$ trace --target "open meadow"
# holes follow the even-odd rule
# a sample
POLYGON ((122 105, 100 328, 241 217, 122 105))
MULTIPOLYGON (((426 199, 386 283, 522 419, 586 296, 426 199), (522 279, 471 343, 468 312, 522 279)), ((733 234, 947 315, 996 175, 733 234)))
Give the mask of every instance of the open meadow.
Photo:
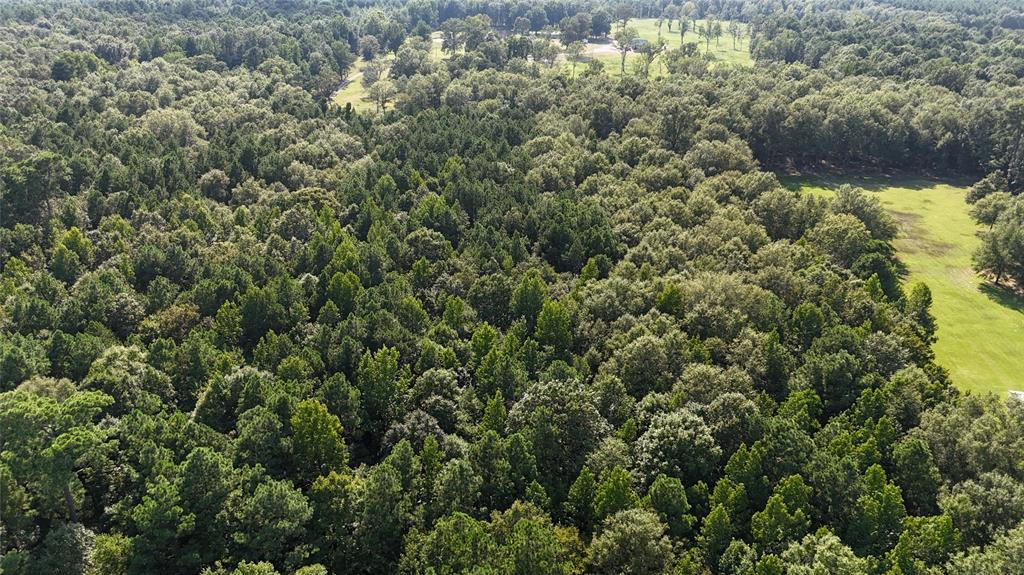
POLYGON ((344 84, 333 94, 332 98, 333 102, 342 107, 351 104, 354 110, 362 112, 371 111, 375 109, 375 104, 368 98, 368 89, 363 85, 362 81, 363 69, 367 66, 367 61, 360 57, 353 66, 344 84))
POLYGON ((948 369, 956 386, 974 392, 990 391, 1004 396, 1010 389, 1021 389, 1024 369, 1024 300, 989 283, 972 269, 971 256, 980 244, 979 234, 981 230, 969 216, 969 206, 963 201, 968 187, 926 178, 844 177, 818 176, 782 179, 790 187, 807 193, 828 194, 845 182, 876 193, 883 206, 899 221, 900 233, 894 243, 900 259, 906 267, 908 281, 923 281, 930 287, 933 298, 932 312, 938 323, 937 340, 933 347, 939 364, 948 369))
MULTIPOLYGON (((352 105, 353 109, 360 112, 369 112, 376 109, 376 105, 369 96, 369 92, 362 82, 363 71, 366 67, 368 62, 359 56, 350 70, 345 82, 332 96, 332 101, 339 106, 344 107, 348 104, 352 105)), ((441 36, 439 32, 434 32, 432 38, 430 57, 437 62, 443 58, 441 36)), ((389 67, 391 62, 394 58, 394 54, 388 54, 380 57, 389 67)), ((386 71, 382 79, 387 77, 386 71)))
MULTIPOLYGON (((666 43, 666 50, 676 50, 684 43, 697 43, 699 51, 708 53, 717 64, 752 65, 749 48, 750 37, 747 23, 738 23, 739 36, 733 38, 729 31, 729 22, 722 20, 722 36, 707 43, 696 31, 708 23, 704 19, 689 23, 685 34, 681 36, 676 23, 670 31, 667 22, 663 23, 659 31, 658 21, 654 18, 630 19, 629 26, 635 29, 639 38, 655 43, 660 39, 666 43)), ((359 57, 353 66, 344 84, 334 93, 332 100, 338 105, 343 107, 350 103, 355 110, 362 112, 374 111, 375 105, 368 96, 368 89, 360 82, 367 62, 359 57)), ((604 39, 591 39, 576 66, 576 73, 580 72, 589 61, 596 60, 603 63, 608 73, 618 73, 621 66, 621 54, 611 37, 604 39)), ((441 48, 441 34, 435 31, 431 48, 431 58, 438 62, 446 57, 441 48)), ((665 74, 664 57, 659 55, 649 69, 649 77, 656 78, 665 74)), ((632 74, 641 56, 635 52, 629 52, 626 59, 626 72, 632 74)), ((559 56, 556 65, 567 75, 572 66, 564 53, 559 56)), ((388 61, 394 58, 394 54, 381 57, 388 61)))
MULTIPOLYGON (((666 50, 677 50, 684 42, 697 44, 699 52, 709 54, 717 64, 751 65, 753 61, 749 49, 749 32, 747 24, 738 23, 739 36, 734 39, 729 33, 729 22, 722 21, 722 37, 708 42, 695 31, 707 23, 704 19, 689 23, 685 35, 680 35, 678 27, 675 23, 670 31, 666 22, 661 25, 660 34, 657 18, 640 18, 630 20, 629 26, 635 29, 639 38, 652 42, 657 42, 659 38, 665 42, 666 50)), ((614 33, 605 39, 593 39, 587 45, 577 67, 577 72, 591 60, 601 61, 609 74, 618 74, 621 68, 621 54, 612 38, 614 33)), ((654 79, 668 72, 664 65, 664 56, 657 56, 649 70, 649 76, 654 79)), ((626 55, 625 73, 633 73, 639 63, 640 55, 634 51, 626 55)), ((560 57, 567 70, 570 65, 564 54, 560 57)))
MULTIPOLYGON (((742 65, 750 65, 752 61, 749 50, 749 32, 746 24, 738 24, 740 36, 734 40, 729 34, 727 21, 721 21, 723 36, 708 43, 695 31, 708 23, 704 20, 698 20, 690 23, 684 37, 680 35, 678 26, 674 24, 670 32, 666 21, 661 27, 660 37, 665 43, 668 50, 678 49, 684 42, 697 44, 700 51, 706 52, 718 62, 742 65)), ((588 44, 585 57, 596 59, 604 63, 608 72, 615 72, 620 68, 621 55, 610 39, 606 42, 592 42, 588 44)), ((640 38, 652 42, 659 40, 659 29, 657 19, 652 18, 632 19, 628 25, 636 30, 640 38)), ((655 77, 664 73, 663 58, 659 57, 651 66, 650 75, 655 77)), ((626 72, 632 71, 633 63, 640 57, 635 52, 627 55, 626 72)))

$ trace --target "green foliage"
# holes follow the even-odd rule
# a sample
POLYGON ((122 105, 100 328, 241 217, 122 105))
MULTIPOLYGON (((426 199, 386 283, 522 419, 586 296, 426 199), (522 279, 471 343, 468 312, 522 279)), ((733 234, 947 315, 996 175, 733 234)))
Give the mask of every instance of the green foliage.
POLYGON ((51 68, 51 74, 54 80, 65 81, 83 77, 89 73, 96 71, 99 65, 99 60, 91 54, 76 52, 62 52, 53 62, 51 68))
POLYGON ((323 403, 313 400, 305 400, 295 406, 290 423, 294 456, 298 466, 303 467, 302 475, 309 484, 319 476, 342 471, 348 463, 348 451, 342 436, 343 428, 339 419, 328 411, 323 403))
POLYGON ((569 313, 565 306, 555 300, 546 300, 543 305, 537 320, 535 336, 540 345, 551 346, 557 355, 564 355, 572 349, 572 337, 569 313))
POLYGON ((716 445, 708 427, 701 418, 686 410, 678 410, 659 416, 652 421, 648 430, 637 439, 637 466, 645 483, 651 483, 660 473, 677 478, 689 484, 709 478, 713 468, 717 465, 721 454, 721 448, 716 445))
MULTIPOLYGON (((978 266, 995 278, 992 306, 1014 301, 1002 284, 1019 283, 1016 256, 1024 172, 1019 14, 997 2, 887 5, 882 19, 875 4, 831 6, 829 14, 752 2, 614 5, 598 0, 575 3, 357 2, 338 12, 319 4, 216 0, 208 3, 70 4, 49 1, 3 7, 0 48, 0 81, 17 92, 2 110, 0 178, 0 570, 13 573, 208 573, 212 575, 366 573, 722 573, 735 574, 1011 572, 1024 511, 1024 404, 953 393, 957 366, 931 350, 957 338, 940 310, 949 294, 930 283, 902 285, 907 241, 933 255, 980 246, 978 266), (976 218, 991 229, 919 242, 912 216, 890 217, 895 193, 841 186, 828 198, 786 190, 770 169, 825 166, 987 174, 970 192, 976 218), (355 89, 370 93, 374 107, 333 105, 355 89), (727 31, 734 49, 717 46, 727 31)), ((934 212, 955 215, 937 194, 934 212)))
POLYGON ((526 385, 527 375, 521 363, 517 361, 514 355, 502 349, 493 347, 481 361, 476 373, 476 379, 478 387, 478 397, 485 398, 500 394, 504 397, 520 397, 526 385))
POLYGON ((988 543, 999 534, 1017 525, 1024 517, 1024 491, 1020 483, 998 472, 988 472, 975 479, 967 480, 953 487, 951 491, 940 499, 940 509, 952 519, 953 525, 963 533, 965 543, 969 545, 983 545, 988 543))
POLYGON ((873 465, 865 473, 863 480, 863 493, 853 514, 847 538, 853 548, 864 554, 876 555, 891 548, 896 542, 903 528, 903 521, 906 515, 900 488, 887 482, 885 471, 878 465, 873 465))
POLYGON ((546 286, 538 271, 531 270, 523 276, 519 284, 512 293, 509 307, 513 317, 526 319, 529 325, 534 325, 546 299, 546 286))
POLYGON ((809 530, 811 525, 810 516, 811 509, 809 499, 812 488, 805 486, 799 474, 783 479, 776 487, 763 510, 754 514, 751 519, 751 533, 759 548, 768 553, 778 553, 786 549, 791 542, 799 541, 809 530))
POLYGON ((1020 570, 1020 560, 1021 552, 1024 548, 1024 529, 1017 527, 996 539, 992 546, 984 549, 977 549, 965 554, 955 557, 948 567, 950 570, 970 575, 985 575, 999 573, 1013 573, 1020 570))
POLYGON ((670 562, 673 556, 670 542, 664 534, 665 528, 653 513, 639 508, 620 512, 608 518, 590 546, 588 562, 590 572, 610 575, 624 572, 642 574, 650 574, 661 573, 670 562))
POLYGON ((406 572, 424 572, 429 570, 454 573, 469 571, 493 561, 496 545, 493 538, 486 529, 486 525, 463 513, 455 513, 437 521, 433 529, 427 534, 413 534, 401 561, 402 570, 406 572))
POLYGON ((563 508, 565 514, 569 519, 582 533, 587 534, 591 533, 594 527, 596 519, 595 503, 598 492, 598 486, 594 475, 588 466, 584 466, 579 475, 570 487, 563 508))
POLYGON ((723 505, 716 505, 705 518, 701 527, 698 541, 707 561, 712 565, 717 565, 722 554, 730 542, 735 528, 727 511, 723 505))
POLYGON ((329 301, 335 305, 342 318, 346 317, 355 310, 358 298, 363 289, 359 279, 352 271, 346 271, 343 275, 340 271, 332 276, 328 285, 326 294, 329 301))
POLYGON ((595 492, 593 503, 595 518, 600 521, 618 512, 632 508, 637 505, 639 498, 630 485, 630 473, 621 467, 615 467, 602 479, 595 492))
POLYGON ((928 517, 908 517, 904 523, 904 528, 897 543, 890 553, 888 559, 894 568, 907 575, 926 573, 935 566, 942 565, 961 547, 960 534, 953 526, 951 518, 946 515, 928 517))
POLYGON ((360 360, 356 380, 363 412, 363 418, 370 433, 378 434, 383 432, 396 415, 400 398, 400 391, 405 387, 404 376, 399 367, 397 350, 383 348, 372 354, 367 351, 360 360))
POLYGON ((72 490, 77 491, 81 472, 95 466, 103 466, 112 446, 109 431, 97 425, 98 417, 114 403, 113 398, 98 391, 77 391, 58 382, 48 383, 38 391, 18 390, 0 395, 0 421, 5 432, 4 450, 10 470, 5 489, 12 489, 11 479, 29 488, 25 491, 18 490, 19 498, 30 497, 36 514, 47 518, 78 522, 78 508, 81 502, 72 490))
POLYGON ((809 575, 823 571, 837 575, 851 575, 867 572, 867 565, 865 560, 856 556, 850 548, 845 546, 840 539, 830 532, 823 529, 815 533, 807 535, 800 542, 790 546, 781 556, 787 574, 809 575))
POLYGON ((917 514, 935 512, 936 500, 941 482, 939 471, 935 464, 929 447, 922 439, 908 438, 893 446, 893 479, 902 491, 909 511, 917 514))
POLYGON ((590 446, 594 445, 608 433, 608 426, 598 411, 590 394, 579 382, 563 381, 550 381, 536 384, 517 402, 509 413, 510 429, 522 433, 532 446, 531 451, 534 457, 538 479, 553 503, 560 505, 571 483, 577 477, 585 462, 585 454, 590 446))
POLYGON ((1024 203, 1017 199, 1002 208, 992 223, 991 228, 983 237, 982 244, 974 254, 975 269, 993 274, 995 284, 999 285, 1005 276, 1017 282, 1024 281, 1024 203))
POLYGON ((674 537, 683 537, 688 536, 695 520, 690 514, 691 508, 684 489, 679 479, 663 475, 659 475, 652 484, 648 492, 647 500, 652 509, 656 512, 663 523, 667 525, 669 534, 674 537))
POLYGON ((466 513, 474 510, 481 495, 480 491, 482 480, 468 461, 461 459, 453 459, 442 467, 437 477, 434 487, 432 512, 434 517, 439 517, 458 512, 466 513))
POLYGON ((357 516, 357 526, 354 533, 355 540, 359 543, 355 560, 371 570, 393 570, 400 557, 402 549, 402 535, 407 529, 409 520, 408 501, 402 489, 400 477, 395 469, 389 465, 384 464, 375 467, 367 477, 362 495, 363 505, 357 516))
POLYGON ((116 575, 123 575, 127 573, 128 563, 131 552, 131 539, 121 535, 98 534, 95 539, 92 555, 90 559, 91 565, 86 571, 89 575, 101 575, 105 574, 116 575))
POLYGON ((482 429, 486 431, 493 431, 499 434, 504 434, 507 422, 507 414, 504 399, 500 391, 496 391, 493 397, 489 399, 485 407, 483 416, 480 424, 482 429))

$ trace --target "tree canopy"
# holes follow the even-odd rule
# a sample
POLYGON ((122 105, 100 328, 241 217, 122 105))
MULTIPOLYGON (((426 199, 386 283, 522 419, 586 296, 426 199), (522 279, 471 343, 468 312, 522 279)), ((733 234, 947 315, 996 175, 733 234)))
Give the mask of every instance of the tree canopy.
POLYGON ((902 284, 893 246, 897 225, 868 192, 850 186, 825 199, 789 190, 774 173, 795 167, 918 169, 972 176, 976 218, 989 227, 976 262, 999 282, 1024 282, 1024 8, 1019 1, 775 2, 400 2, 172 0, 165 2, 11 2, 0 5, 0 479, 0 571, 7 573, 199 574, 458 573, 984 574, 1019 570, 1024 504, 1024 402, 960 393, 931 352, 936 330, 928 286, 902 284), (667 18, 685 43, 677 50, 654 44, 641 71, 624 66, 638 28, 652 18, 667 18), (750 31, 753 67, 731 66, 704 52, 737 22, 750 31), (373 114, 331 104, 330 94, 355 73, 366 74, 378 106, 373 114), (593 40, 622 53, 618 71, 588 57, 582 44, 593 40), (571 63, 560 61, 557 36, 571 49, 571 63))

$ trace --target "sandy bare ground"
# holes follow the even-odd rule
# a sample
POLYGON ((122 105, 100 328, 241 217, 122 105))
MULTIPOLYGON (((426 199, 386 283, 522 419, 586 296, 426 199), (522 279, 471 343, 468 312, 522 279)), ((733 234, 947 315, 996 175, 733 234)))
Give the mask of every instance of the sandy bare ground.
POLYGON ((620 53, 614 43, 589 43, 584 52, 584 54, 597 56, 602 55, 614 55, 620 53))

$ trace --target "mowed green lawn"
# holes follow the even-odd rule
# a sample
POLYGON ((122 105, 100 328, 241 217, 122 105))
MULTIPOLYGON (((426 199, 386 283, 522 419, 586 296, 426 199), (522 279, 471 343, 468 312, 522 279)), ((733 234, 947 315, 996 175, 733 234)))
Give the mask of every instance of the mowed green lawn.
MULTIPOLYGON (((712 40, 708 46, 695 30, 707 22, 703 20, 699 20, 690 24, 685 35, 685 43, 697 43, 702 53, 708 47, 710 55, 722 62, 744 65, 752 64, 749 48, 749 39, 747 23, 738 23, 741 34, 734 45, 733 39, 728 30, 729 26, 729 21, 721 21, 723 35, 716 41, 712 40)), ((630 25, 636 28, 641 38, 654 41, 658 38, 658 32, 657 19, 638 19, 631 21, 630 25)), ((669 49, 677 49, 682 43, 677 25, 673 25, 673 29, 670 33, 666 24, 662 26, 662 37, 666 42, 669 49)))
MULTIPOLYGON (((741 65, 752 65, 749 49, 749 32, 746 24, 739 23, 741 35, 735 43, 728 31, 728 21, 721 21, 723 34, 717 41, 713 40, 707 45, 695 30, 707 22, 703 20, 689 23, 684 41, 681 37, 676 23, 670 33, 666 22, 661 27, 661 37, 669 50, 678 49, 684 42, 698 44, 701 53, 708 52, 717 62, 741 65)), ((615 48, 615 44, 609 39, 605 42, 590 42, 581 62, 595 59, 604 63, 606 72, 614 74, 619 72, 621 65, 621 55, 615 48)), ((655 43, 659 37, 657 19, 652 18, 630 19, 628 26, 636 29, 639 37, 655 43)), ((652 78, 665 73, 663 59, 659 57, 652 65, 649 71, 652 78)), ((632 72, 634 63, 641 57, 632 52, 627 55, 626 64, 626 73, 632 72)), ((613 37, 618 25, 616 22, 609 37, 613 37)))
POLYGON ((882 204, 900 223, 900 235, 894 242, 900 258, 907 268, 909 281, 924 281, 931 290, 933 298, 932 311, 938 323, 937 340, 934 346, 937 362, 949 370, 954 384, 961 389, 977 392, 991 391, 1004 396, 1010 390, 1024 390, 1024 300, 989 284, 971 268, 971 255, 980 243, 978 234, 982 231, 968 215, 969 206, 964 202, 967 186, 926 179, 845 176, 834 177, 782 178, 791 188, 812 193, 828 193, 844 183, 862 187, 876 194, 882 204))

